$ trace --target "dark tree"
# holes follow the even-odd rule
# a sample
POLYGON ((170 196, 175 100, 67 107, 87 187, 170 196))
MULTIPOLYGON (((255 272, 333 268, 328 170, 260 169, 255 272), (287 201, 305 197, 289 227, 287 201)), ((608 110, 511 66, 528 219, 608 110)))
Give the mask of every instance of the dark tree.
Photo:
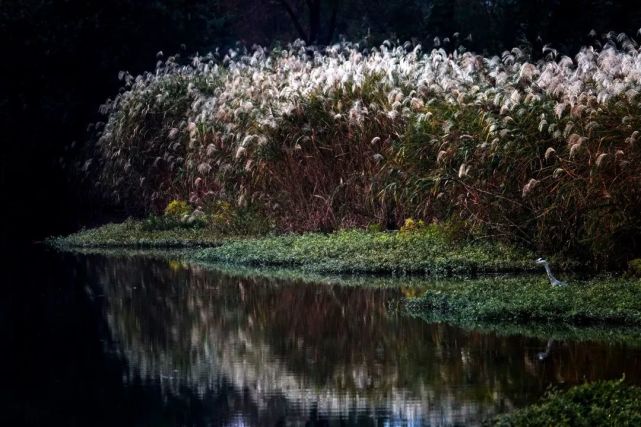
POLYGON ((433 0, 432 3, 429 14, 428 23, 428 32, 437 36, 448 36, 459 30, 458 29, 456 23, 456 17, 457 1, 451 0, 433 0))
POLYGON ((311 0, 299 1, 295 3, 289 0, 277 0, 276 3, 282 7, 289 17, 299 37, 308 44, 328 44, 332 41, 336 27, 336 22, 340 4, 340 0, 331 0, 327 1, 317 0, 311 0), (307 17, 307 25, 303 25, 305 14, 307 17))
POLYGON ((4 58, 0 65, 0 126, 3 130, 3 154, 0 159, 0 177, 4 198, 16 208, 3 210, 2 239, 12 239, 17 233, 41 237, 53 232, 76 228, 74 215, 94 207, 83 205, 86 201, 75 186, 67 182, 66 174, 60 166, 59 159, 70 160, 69 152, 65 149, 75 140, 79 146, 87 139, 87 124, 100 119, 97 106, 116 93, 121 83, 117 79, 118 71, 123 69, 136 73, 153 69, 158 51, 188 54, 227 43, 229 16, 223 14, 220 0, 122 0, 100 1, 74 0, 14 0, 0 2, 0 41, 4 58))

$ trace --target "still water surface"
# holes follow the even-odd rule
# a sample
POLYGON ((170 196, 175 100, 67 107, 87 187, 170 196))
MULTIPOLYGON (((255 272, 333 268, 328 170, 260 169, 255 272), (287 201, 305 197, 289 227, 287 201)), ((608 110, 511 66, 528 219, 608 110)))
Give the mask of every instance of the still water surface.
POLYGON ((537 400, 550 385, 568 385, 601 378, 641 378, 640 349, 588 342, 556 342, 519 336, 501 336, 462 329, 445 324, 430 324, 390 308, 391 303, 408 292, 402 288, 374 289, 230 275, 168 259, 134 256, 71 255, 39 250, 30 253, 30 269, 20 276, 36 294, 29 305, 13 307, 25 335, 15 336, 17 351, 11 394, 2 398, 14 419, 28 424, 109 425, 475 425, 490 416, 537 400))

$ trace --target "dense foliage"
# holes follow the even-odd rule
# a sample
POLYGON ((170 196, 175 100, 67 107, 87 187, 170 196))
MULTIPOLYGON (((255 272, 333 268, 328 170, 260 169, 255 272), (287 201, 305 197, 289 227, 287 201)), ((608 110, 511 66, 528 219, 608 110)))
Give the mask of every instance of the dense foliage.
POLYGON ((617 381, 604 381, 576 386, 564 392, 558 390, 547 394, 541 402, 499 417, 487 422, 487 425, 500 426, 620 426, 633 426, 641 423, 641 388, 625 384, 622 379, 617 381))
POLYGON ((376 223, 394 228, 409 216, 447 222, 464 230, 521 242, 543 251, 558 252, 606 263, 623 262, 641 249, 641 174, 637 165, 641 159, 640 120, 641 55, 634 40, 622 34, 611 38, 604 49, 584 48, 573 58, 558 55, 550 48, 545 59, 532 63, 520 48, 492 57, 439 49, 424 54, 420 47, 383 45, 372 50, 345 43, 322 49, 309 48, 300 43, 271 51, 260 48, 194 58, 190 65, 180 65, 171 57, 154 72, 135 77, 123 74, 127 89, 102 108, 109 118, 93 155, 82 167, 98 174, 92 176, 106 193, 146 210, 161 210, 170 199, 183 198, 198 206, 220 200, 239 206, 252 206, 275 220, 280 230, 325 230, 376 223))
POLYGON ((2 233, 10 236, 37 237, 72 229, 91 221, 102 222, 123 217, 86 197, 85 192, 66 181, 67 173, 59 166, 69 161, 75 149, 88 138, 85 132, 88 122, 96 120, 97 105, 117 90, 116 76, 119 70, 129 70, 135 74, 153 67, 157 51, 190 55, 232 45, 238 41, 249 46, 255 43, 270 46, 293 41, 300 36, 283 4, 289 4, 305 32, 311 31, 310 22, 317 23, 321 43, 334 43, 343 36, 350 40, 364 40, 373 46, 388 38, 419 41, 429 48, 436 43, 451 47, 462 42, 471 51, 496 53, 516 45, 531 44, 533 55, 540 55, 543 44, 549 43, 564 52, 574 52, 585 43, 601 43, 600 39, 589 36, 591 28, 598 34, 608 31, 634 33, 640 24, 641 6, 634 0, 527 1, 503 0, 484 1, 400 0, 323 0, 316 19, 309 19, 308 5, 320 2, 299 0, 275 1, 251 0, 119 0, 108 1, 66 0, 13 0, 0 2, 0 34, 6 59, 0 66, 0 122, 4 130, 4 154, 0 160, 1 184, 7 199, 13 200, 22 208, 9 210, 2 233), (48 215, 40 214, 44 206, 48 215))

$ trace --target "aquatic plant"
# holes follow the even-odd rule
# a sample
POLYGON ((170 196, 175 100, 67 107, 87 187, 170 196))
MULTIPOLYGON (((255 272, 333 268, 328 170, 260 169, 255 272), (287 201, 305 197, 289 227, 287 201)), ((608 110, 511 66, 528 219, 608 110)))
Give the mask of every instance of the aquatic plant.
POLYGON ((249 265, 294 267, 310 272, 335 273, 416 274, 442 276, 455 274, 468 275, 483 272, 521 272, 533 269, 532 254, 497 243, 492 244, 483 242, 459 244, 451 244, 437 227, 429 226, 419 233, 383 232, 367 232, 359 230, 345 230, 329 234, 309 233, 302 235, 293 234, 238 240, 213 248, 207 248, 193 255, 193 259, 208 263, 229 263, 249 265))
POLYGON ((479 322, 484 323, 506 323, 530 325, 539 322, 554 325, 606 325, 641 326, 641 306, 637 296, 641 290, 641 280, 598 276, 588 280, 574 280, 572 285, 564 287, 551 287, 546 278, 536 277, 484 278, 478 280, 437 283, 418 298, 409 300, 407 306, 409 311, 432 321, 445 321, 460 324, 479 322))
POLYGON ((455 219, 480 235, 519 242, 544 252, 557 252, 607 264, 620 264, 641 250, 641 176, 638 165, 641 160, 641 53, 635 40, 624 35, 609 34, 601 48, 585 47, 573 59, 548 49, 546 58, 533 64, 518 47, 491 58, 460 50, 423 52, 421 46, 384 44, 367 50, 354 43, 343 43, 321 49, 297 43, 270 51, 260 47, 198 57, 184 65, 175 56, 159 63, 156 71, 135 77, 122 73, 126 89, 102 107, 107 119, 87 170, 94 173, 102 191, 133 206, 159 208, 172 198, 182 198, 198 206, 213 198, 232 201, 236 206, 258 206, 283 231, 328 230, 379 223, 387 227, 399 227, 404 218, 455 219))
POLYGON ((93 229, 81 230, 68 236, 49 239, 48 243, 54 246, 67 249, 74 248, 157 248, 161 249, 212 246, 219 245, 226 239, 233 238, 227 233, 224 237, 220 231, 212 227, 190 226, 185 226, 174 220, 169 221, 163 217, 153 216, 145 220, 136 220, 130 219, 118 224, 107 224, 93 229))
POLYGON ((563 426, 588 425, 592 426, 621 425, 636 425, 641 423, 641 388, 627 384, 622 380, 602 381, 575 386, 566 391, 556 390, 549 392, 540 402, 496 418, 487 421, 484 425, 501 426, 563 426))

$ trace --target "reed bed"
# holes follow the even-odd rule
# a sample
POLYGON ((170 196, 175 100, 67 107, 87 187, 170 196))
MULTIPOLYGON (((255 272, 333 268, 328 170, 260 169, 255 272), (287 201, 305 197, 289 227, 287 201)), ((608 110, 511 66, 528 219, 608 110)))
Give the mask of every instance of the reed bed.
POLYGON ((424 53, 420 46, 387 44, 366 49, 347 42, 320 49, 298 43, 269 51, 260 47, 194 57, 188 65, 173 57, 159 63, 155 71, 135 77, 122 72, 125 89, 101 108, 107 117, 91 155, 82 166, 99 190, 133 209, 159 213, 171 199, 184 199, 199 207, 219 200, 259 210, 282 231, 325 231, 376 224, 393 229, 409 217, 446 223, 463 234, 519 243, 542 252, 571 256, 602 265, 617 265, 641 253, 641 53, 635 39, 610 33, 602 48, 585 47, 574 57, 560 56, 549 47, 543 60, 530 63, 528 55, 518 48, 489 58, 469 52, 438 49, 424 53))

